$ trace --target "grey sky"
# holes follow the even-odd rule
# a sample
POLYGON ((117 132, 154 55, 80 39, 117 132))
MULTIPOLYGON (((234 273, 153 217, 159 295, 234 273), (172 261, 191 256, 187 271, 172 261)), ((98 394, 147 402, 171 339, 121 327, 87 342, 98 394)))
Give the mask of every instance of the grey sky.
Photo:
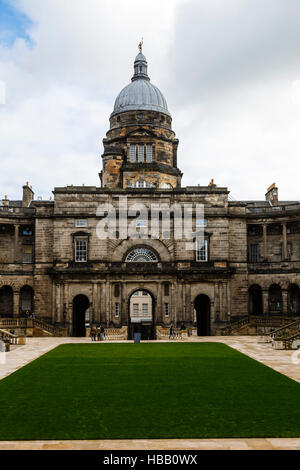
POLYGON ((235 199, 263 199, 266 187, 275 181, 279 187, 279 199, 300 199, 298 180, 300 144, 300 2, 296 0, 163 0, 98 1, 94 0, 19 0, 14 3, 33 22, 27 31, 34 45, 19 37, 9 47, 0 43, 0 79, 6 83, 6 105, 0 107, 0 152, 1 158, 0 197, 21 198, 21 185, 28 180, 37 194, 48 199, 54 186, 72 184, 99 185, 98 173, 101 168, 102 139, 108 129, 108 119, 118 92, 130 81, 137 45, 142 35, 151 81, 163 91, 173 118, 173 127, 180 141, 178 163, 184 174, 183 185, 206 184, 213 178, 218 185, 227 186, 235 199))

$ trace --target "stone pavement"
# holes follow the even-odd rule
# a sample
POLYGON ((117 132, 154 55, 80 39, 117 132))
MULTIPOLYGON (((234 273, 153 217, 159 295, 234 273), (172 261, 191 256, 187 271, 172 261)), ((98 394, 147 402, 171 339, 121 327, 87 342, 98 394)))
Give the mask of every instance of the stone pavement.
MULTIPOLYGON (((228 449, 255 450, 295 449, 300 450, 300 438, 266 438, 248 439, 173 439, 169 440, 163 439, 155 440, 106 440, 82 441, 0 441, 0 450, 9 449, 77 449, 112 450, 136 450, 140 449, 159 450, 193 450, 210 449, 223 450, 228 449)), ((258 338, 253 336, 213 336, 211 337, 192 337, 187 341, 196 342, 219 342, 224 343, 233 348, 291 378, 300 383, 300 364, 294 364, 291 358, 293 351, 277 350, 272 349, 269 343, 258 343, 258 338)), ((0 364, 0 380, 42 355, 61 344, 74 343, 88 343, 100 346, 106 343, 91 342, 90 338, 49 338, 27 338, 27 344, 23 346, 15 346, 6 356, 6 364, 0 364)))

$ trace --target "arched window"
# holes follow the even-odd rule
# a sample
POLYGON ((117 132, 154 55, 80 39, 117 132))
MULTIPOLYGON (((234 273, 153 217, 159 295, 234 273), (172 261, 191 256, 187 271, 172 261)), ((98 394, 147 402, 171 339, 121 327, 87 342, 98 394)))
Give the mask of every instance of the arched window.
POLYGON ((132 187, 135 188, 151 188, 155 187, 155 184, 151 182, 147 182, 144 180, 141 179, 137 181, 133 183, 132 182, 132 187))
POLYGON ((282 313, 283 306, 282 301, 282 290, 280 286, 276 284, 272 284, 269 289, 269 311, 272 313, 282 313))
POLYGON ((127 255, 125 262, 157 262, 158 260, 156 255, 150 249, 144 248, 137 248, 133 250, 127 255))
POLYGON ((173 189, 172 185, 169 183, 165 183, 162 185, 162 189, 173 189))

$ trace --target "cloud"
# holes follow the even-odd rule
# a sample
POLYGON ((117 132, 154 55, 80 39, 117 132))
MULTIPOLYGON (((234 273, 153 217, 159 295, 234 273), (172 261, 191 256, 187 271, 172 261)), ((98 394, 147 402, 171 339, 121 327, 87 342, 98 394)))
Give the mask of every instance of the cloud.
POLYGON ((102 139, 109 127, 109 115, 118 92, 130 81, 138 41, 144 36, 144 51, 148 59, 150 78, 165 94, 173 119, 173 127, 180 140, 178 163, 184 174, 183 185, 207 184, 212 177, 220 186, 228 186, 235 199, 263 199, 266 187, 274 181, 278 184, 280 199, 300 199, 297 177, 299 155, 300 71, 299 57, 300 43, 300 3, 295 0, 250 0, 142 0, 100 0, 17 0, 12 5, 29 20, 23 34, 15 33, 9 44, 0 41, 0 78, 6 87, 6 105, 0 105, 0 153, 1 157, 0 192, 12 198, 20 198, 21 186, 28 179, 37 194, 48 198, 54 186, 73 184, 99 185, 98 173, 101 168, 102 139))

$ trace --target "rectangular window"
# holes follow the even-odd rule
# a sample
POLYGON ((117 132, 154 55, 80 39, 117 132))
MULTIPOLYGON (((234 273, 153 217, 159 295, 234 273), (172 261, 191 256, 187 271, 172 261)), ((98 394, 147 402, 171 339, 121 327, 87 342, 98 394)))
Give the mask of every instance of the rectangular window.
POLYGON ((164 304, 165 308, 165 316, 168 317, 169 317, 169 303, 166 303, 164 304))
POLYGON ((259 245, 257 244, 250 244, 249 247, 249 262, 254 263, 259 262, 259 245))
POLYGON ((22 247, 24 248, 23 249, 22 258, 23 263, 32 263, 33 261, 33 249, 32 245, 26 245, 22 247))
POLYGON ((131 163, 135 163, 136 161, 136 145, 130 145, 130 161, 131 163))
POLYGON ((87 219, 76 219, 75 222, 75 227, 87 227, 87 219))
POLYGON ((139 313, 139 304, 133 304, 133 313, 134 315, 138 315, 139 313))
POLYGON ((169 296, 169 285, 170 284, 166 283, 164 285, 164 296, 169 296))
POLYGON ((207 219, 203 218, 205 219, 196 219, 196 227, 206 227, 207 225, 207 219))
POLYGON ((151 163, 152 161, 152 155, 153 151, 152 149, 152 145, 147 145, 146 148, 146 161, 147 163, 151 163))
POLYGON ((117 301, 115 304, 115 313, 114 311, 115 317, 119 317, 120 309, 119 304, 117 301))
POLYGON ((87 262, 87 239, 77 239, 75 242, 75 262, 87 262))
POLYGON ((142 309, 143 315, 147 315, 148 313, 148 304, 142 304, 142 309))
POLYGON ((23 229, 22 232, 23 236, 32 236, 33 234, 33 230, 30 228, 25 228, 27 229, 23 229))
POLYGON ((196 240, 196 261, 199 262, 207 262, 208 260, 208 244, 207 240, 203 240, 202 243, 200 240, 196 240))
POLYGON ((138 162, 140 163, 144 163, 144 145, 138 145, 138 162))
POLYGON ((137 219, 136 222, 136 227, 139 228, 147 228, 148 226, 148 221, 146 220, 141 219, 137 219))
POLYGON ((114 295, 115 297, 119 297, 120 293, 120 286, 119 284, 115 284, 114 287, 114 295))

